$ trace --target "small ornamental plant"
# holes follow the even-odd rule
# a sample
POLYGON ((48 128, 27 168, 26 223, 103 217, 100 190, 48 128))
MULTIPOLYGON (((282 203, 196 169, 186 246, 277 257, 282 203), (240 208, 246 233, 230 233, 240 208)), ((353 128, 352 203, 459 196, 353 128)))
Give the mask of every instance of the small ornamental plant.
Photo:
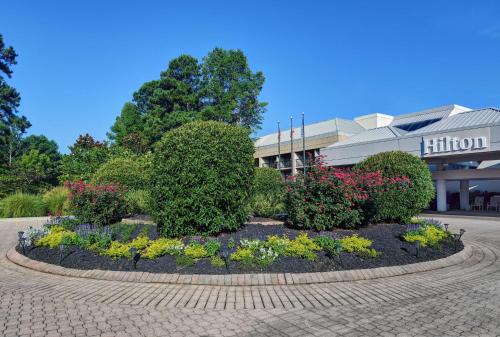
POLYGON ((420 221, 403 235, 403 239, 407 242, 415 243, 417 240, 422 247, 429 246, 433 248, 440 248, 442 242, 451 238, 451 234, 446 230, 442 228, 439 224, 424 220, 420 221))
POLYGON ((257 265, 261 267, 265 267, 271 264, 281 256, 286 256, 306 259, 310 261, 314 261, 318 258, 316 253, 322 249, 318 244, 305 233, 301 233, 296 238, 292 240, 286 236, 280 237, 273 235, 269 235, 265 241, 255 239, 251 240, 247 239, 241 239, 236 251, 229 256, 231 260, 240 262, 245 267, 251 267, 257 265))
POLYGON ((355 228, 370 221, 373 214, 373 199, 376 195, 393 190, 405 191, 411 183, 406 176, 384 177, 379 171, 371 172, 345 170, 325 166, 321 157, 314 161, 306 176, 299 175, 288 180, 288 189, 286 206, 289 217, 288 221, 292 226, 306 229, 323 230, 330 230, 337 227, 344 228, 355 228))
POLYGON ((52 249, 58 248, 62 244, 66 244, 70 245, 73 244, 77 244, 79 237, 75 232, 66 230, 63 227, 55 226, 50 229, 47 235, 44 236, 37 240, 36 243, 38 246, 44 246, 48 247, 52 249))
POLYGON ((81 223, 88 223, 101 226, 108 225, 120 221, 126 212, 126 203, 124 195, 125 189, 116 184, 96 185, 85 183, 82 181, 73 182, 68 182, 65 184, 70 191, 69 198, 73 214, 81 223))
POLYGON ((371 247, 373 241, 355 234, 354 235, 348 236, 341 239, 340 240, 341 245, 343 250, 346 252, 355 254, 365 258, 375 258, 380 254, 376 250, 371 247))

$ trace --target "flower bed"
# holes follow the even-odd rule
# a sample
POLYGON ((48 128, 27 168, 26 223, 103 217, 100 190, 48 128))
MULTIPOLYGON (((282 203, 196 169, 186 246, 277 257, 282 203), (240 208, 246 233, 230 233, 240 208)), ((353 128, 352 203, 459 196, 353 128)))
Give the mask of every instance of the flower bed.
POLYGON ((67 220, 41 229, 32 229, 25 232, 25 254, 30 258, 71 268, 84 269, 133 270, 153 272, 199 274, 215 274, 261 272, 317 272, 379 267, 414 263, 446 257, 463 248, 461 241, 456 246, 450 234, 439 225, 422 222, 409 225, 384 224, 365 227, 358 230, 337 230, 325 232, 301 231, 278 225, 247 225, 237 232, 222 234, 216 237, 199 237, 169 238, 158 237, 155 226, 123 224, 101 227, 86 225, 77 225, 71 221, 67 220), (437 241, 433 244, 426 244, 425 235, 437 241), (415 238, 419 240, 418 253, 415 238))

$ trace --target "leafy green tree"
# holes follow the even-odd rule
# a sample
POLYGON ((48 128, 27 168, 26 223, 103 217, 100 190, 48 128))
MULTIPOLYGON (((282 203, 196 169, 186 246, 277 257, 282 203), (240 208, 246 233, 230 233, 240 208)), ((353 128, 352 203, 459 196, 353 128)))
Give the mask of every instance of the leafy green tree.
POLYGON ((267 103, 259 102, 258 98, 264 82, 264 75, 260 72, 253 73, 249 67, 246 57, 241 50, 224 50, 216 47, 200 64, 196 58, 188 55, 182 55, 172 60, 167 69, 160 74, 160 79, 147 82, 137 91, 133 95, 133 101, 125 104, 120 115, 112 127, 108 137, 118 145, 127 147, 138 153, 143 153, 161 138, 164 133, 179 126, 195 120, 214 120, 243 126, 252 129, 258 129, 267 103))
POLYGON ((108 160, 110 153, 109 149, 104 143, 94 140, 94 138, 88 134, 79 136, 74 145, 70 146, 70 154, 63 156, 61 163, 61 172, 60 181, 69 181, 82 180, 87 182, 91 180, 94 174, 102 164, 108 160))
POLYGON ((162 72, 159 80, 147 82, 133 95, 133 101, 125 104, 120 115, 111 129, 109 138, 122 146, 129 146, 136 151, 143 147, 145 143, 149 145, 158 141, 165 132, 171 129, 197 118, 197 114, 201 106, 199 95, 200 67, 196 59, 187 55, 183 55, 171 61, 167 70, 162 72), (135 137, 129 137, 132 133, 135 137))
POLYGON ((123 149, 124 148, 131 151, 135 154, 140 155, 146 153, 146 152, 149 148, 148 142, 142 133, 138 132, 134 133, 127 134, 123 139, 122 142, 123 149))
POLYGON ((32 150, 36 150, 43 154, 48 156, 52 162, 56 162, 61 159, 61 155, 58 150, 58 146, 56 142, 52 140, 49 140, 46 136, 42 135, 31 135, 21 140, 20 145, 20 153, 23 154, 30 152, 32 150))
POLYGON ((246 57, 241 50, 225 50, 217 47, 204 58, 202 68, 202 91, 204 107, 203 112, 204 119, 223 121, 227 123, 239 125, 254 129, 258 129, 261 123, 264 111, 265 113, 267 103, 258 101, 258 97, 262 89, 265 79, 262 72, 253 73, 250 68, 246 57))
POLYGON ((15 163, 15 170, 20 177, 24 178, 27 182, 35 187, 41 187, 58 183, 57 182, 57 163, 52 161, 48 155, 33 149, 21 156, 15 163))
POLYGON ((86 133, 85 135, 80 135, 72 146, 69 147, 71 151, 74 151, 80 149, 86 150, 94 148, 105 148, 106 144, 102 142, 95 140, 90 134, 86 133))
POLYGON ((115 123, 111 128, 111 132, 107 134, 109 138, 114 141, 118 144, 123 145, 128 135, 133 134, 139 134, 143 132, 144 128, 143 121, 140 110, 136 104, 130 102, 126 102, 122 109, 120 116, 117 117, 115 123))
POLYGON ((16 59, 18 55, 12 47, 6 47, 3 40, 3 37, 0 33, 0 164, 11 166, 16 145, 20 139, 20 135, 24 133, 31 125, 26 117, 17 115, 20 102, 20 95, 15 88, 8 85, 4 77, 11 78, 13 72, 11 67, 17 63, 16 59))
POLYGON ((161 73, 160 80, 147 83, 134 97, 137 101, 139 107, 143 107, 148 109, 144 115, 145 119, 144 131, 146 139, 152 144, 158 141, 165 132, 186 123, 199 118, 199 110, 201 106, 199 94, 200 67, 196 59, 187 55, 182 55, 170 62, 167 70, 161 73), (152 93, 146 97, 147 93, 152 93), (153 92, 150 88, 154 88, 153 92))

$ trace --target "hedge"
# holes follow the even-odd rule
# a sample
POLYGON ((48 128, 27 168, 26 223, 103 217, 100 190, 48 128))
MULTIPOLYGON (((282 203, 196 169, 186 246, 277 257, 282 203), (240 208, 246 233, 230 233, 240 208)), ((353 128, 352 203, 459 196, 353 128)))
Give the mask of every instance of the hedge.
POLYGON ((132 156, 130 157, 116 157, 108 161, 101 166, 99 168, 93 176, 93 182, 96 184, 119 184, 129 190, 135 190, 144 189, 144 188, 148 182, 147 175, 148 158, 145 156, 140 157, 138 156, 132 156))
POLYGON ((282 175, 278 170, 271 168, 255 168, 255 176, 253 188, 254 190, 254 195, 252 199, 250 207, 254 215, 259 216, 270 217, 275 215, 284 211, 284 203, 286 192, 285 180, 282 175))

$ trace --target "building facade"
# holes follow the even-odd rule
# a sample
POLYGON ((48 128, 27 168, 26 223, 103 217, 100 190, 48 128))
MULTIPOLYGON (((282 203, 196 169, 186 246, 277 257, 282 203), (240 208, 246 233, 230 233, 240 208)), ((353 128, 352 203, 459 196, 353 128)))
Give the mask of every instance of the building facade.
POLYGON ((281 142, 278 144, 278 133, 271 134, 258 138, 255 142, 255 151, 254 155, 256 166, 263 167, 270 167, 278 169, 285 175, 295 174, 304 168, 304 163, 315 158, 320 155, 322 149, 330 145, 346 139, 365 130, 362 126, 354 121, 336 118, 334 119, 312 124, 305 126, 305 139, 306 161, 303 157, 303 141, 301 132, 301 128, 288 129, 281 131, 281 142), (293 145, 291 139, 291 132, 293 132, 293 145))
MULTIPOLYGON (((349 167, 376 153, 398 150, 407 152, 420 157, 427 162, 432 173, 437 193, 434 208, 440 211, 452 209, 498 209, 497 200, 500 204, 500 109, 488 108, 474 110, 458 105, 449 105, 418 112, 396 116, 377 114, 361 116, 352 121, 342 120, 343 127, 327 129, 318 127, 322 123, 312 124, 306 127, 306 148, 314 156, 321 154, 328 166, 349 167)), ((256 163, 260 166, 278 167, 273 164, 274 149, 277 145, 277 136, 268 135, 256 140, 256 163)), ((288 152, 288 156, 295 158, 297 166, 295 170, 300 169, 302 162, 302 140, 300 136, 300 129, 296 129, 299 136, 294 142, 294 154, 288 152)), ((291 169, 283 167, 284 173, 292 173, 291 169)), ((327 121, 327 125, 335 124, 327 121)), ((285 130, 282 135, 289 131, 285 130)))

